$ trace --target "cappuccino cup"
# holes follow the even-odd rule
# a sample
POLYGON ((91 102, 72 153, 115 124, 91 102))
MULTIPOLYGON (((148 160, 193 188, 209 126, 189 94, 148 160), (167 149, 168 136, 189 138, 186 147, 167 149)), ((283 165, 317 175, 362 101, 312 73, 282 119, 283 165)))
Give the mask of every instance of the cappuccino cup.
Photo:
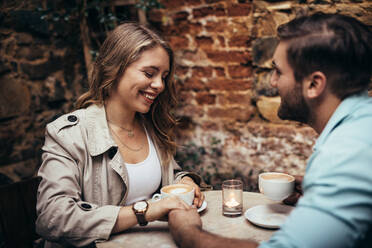
POLYGON ((195 189, 191 186, 186 184, 173 184, 162 187, 160 191, 160 194, 157 193, 153 195, 152 199, 156 201, 171 196, 177 196, 189 205, 191 206, 193 204, 194 198, 195 189))
POLYGON ((268 172, 259 174, 258 185, 259 183, 259 191, 270 199, 277 201, 281 201, 285 199, 293 193, 295 184, 295 178, 292 176, 284 173, 272 172, 268 172))

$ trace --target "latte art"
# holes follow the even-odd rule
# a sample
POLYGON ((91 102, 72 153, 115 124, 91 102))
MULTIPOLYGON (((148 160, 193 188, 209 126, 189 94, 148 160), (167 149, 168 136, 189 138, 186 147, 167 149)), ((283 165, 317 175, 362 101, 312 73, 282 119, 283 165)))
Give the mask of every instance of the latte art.
POLYGON ((262 178, 266 180, 279 181, 286 181, 290 182, 293 181, 293 177, 283 174, 265 174, 267 175, 262 175, 262 178))
POLYGON ((170 193, 174 194, 178 194, 187 192, 187 190, 183 188, 175 188, 177 189, 173 189, 169 191, 170 193))
POLYGON ((175 196, 179 198, 191 206, 193 203, 195 190, 192 186, 185 184, 171 184, 173 185, 168 185, 161 188, 160 193, 161 194, 157 193, 153 195, 152 199, 156 201, 157 200, 163 199, 168 197, 175 196))
POLYGON ((191 191, 192 189, 192 187, 190 187, 183 185, 171 185, 163 188, 162 191, 163 191, 170 194, 183 194, 191 191))

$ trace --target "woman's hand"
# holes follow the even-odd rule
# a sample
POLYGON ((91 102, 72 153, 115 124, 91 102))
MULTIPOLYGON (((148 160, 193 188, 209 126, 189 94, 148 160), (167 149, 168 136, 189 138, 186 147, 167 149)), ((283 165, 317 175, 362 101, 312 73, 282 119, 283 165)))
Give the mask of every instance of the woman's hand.
POLYGON ((195 189, 195 196, 193 204, 195 206, 198 208, 201 207, 202 204, 204 200, 204 195, 201 191, 199 186, 189 177, 188 176, 184 176, 178 183, 187 184, 191 186, 195 189))
POLYGON ((192 208, 189 205, 179 198, 175 196, 169 196, 171 197, 164 198, 157 201, 151 202, 149 203, 149 207, 146 216, 147 221, 162 220, 167 220, 167 216, 170 211, 172 210, 179 209, 186 210, 192 208))

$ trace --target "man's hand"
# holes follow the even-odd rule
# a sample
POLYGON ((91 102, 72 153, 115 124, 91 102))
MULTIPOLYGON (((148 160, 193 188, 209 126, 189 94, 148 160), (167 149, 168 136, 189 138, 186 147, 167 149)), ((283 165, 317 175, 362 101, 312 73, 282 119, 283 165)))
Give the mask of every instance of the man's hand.
POLYGON ((192 235, 192 229, 195 228, 200 231, 202 227, 202 223, 199 215, 196 209, 194 208, 190 208, 192 209, 184 210, 180 210, 176 209, 171 211, 168 216, 168 220, 171 233, 173 237, 177 244, 181 244, 182 243, 182 239, 187 235, 192 235))
POLYGON ((294 191, 290 196, 283 200, 284 205, 285 204, 294 206, 302 195, 303 195, 302 186, 303 176, 294 176, 295 178, 295 186, 294 191))

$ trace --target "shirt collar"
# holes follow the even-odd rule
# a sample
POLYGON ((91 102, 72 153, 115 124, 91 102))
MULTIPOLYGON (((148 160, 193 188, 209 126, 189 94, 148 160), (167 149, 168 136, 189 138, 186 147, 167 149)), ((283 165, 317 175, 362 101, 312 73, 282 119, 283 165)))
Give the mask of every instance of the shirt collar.
POLYGON ((107 123, 105 109, 103 105, 92 104, 88 107, 86 111, 87 123, 87 131, 88 149, 91 156, 96 156, 101 154, 105 152, 112 147, 117 146, 111 136, 109 130, 107 123))
POLYGON ((368 92, 361 92, 363 93, 353 95, 348 97, 344 99, 336 109, 327 123, 316 142, 314 149, 315 150, 323 144, 326 140, 329 134, 344 120, 352 113, 353 113, 355 109, 362 99, 369 99, 368 92))

